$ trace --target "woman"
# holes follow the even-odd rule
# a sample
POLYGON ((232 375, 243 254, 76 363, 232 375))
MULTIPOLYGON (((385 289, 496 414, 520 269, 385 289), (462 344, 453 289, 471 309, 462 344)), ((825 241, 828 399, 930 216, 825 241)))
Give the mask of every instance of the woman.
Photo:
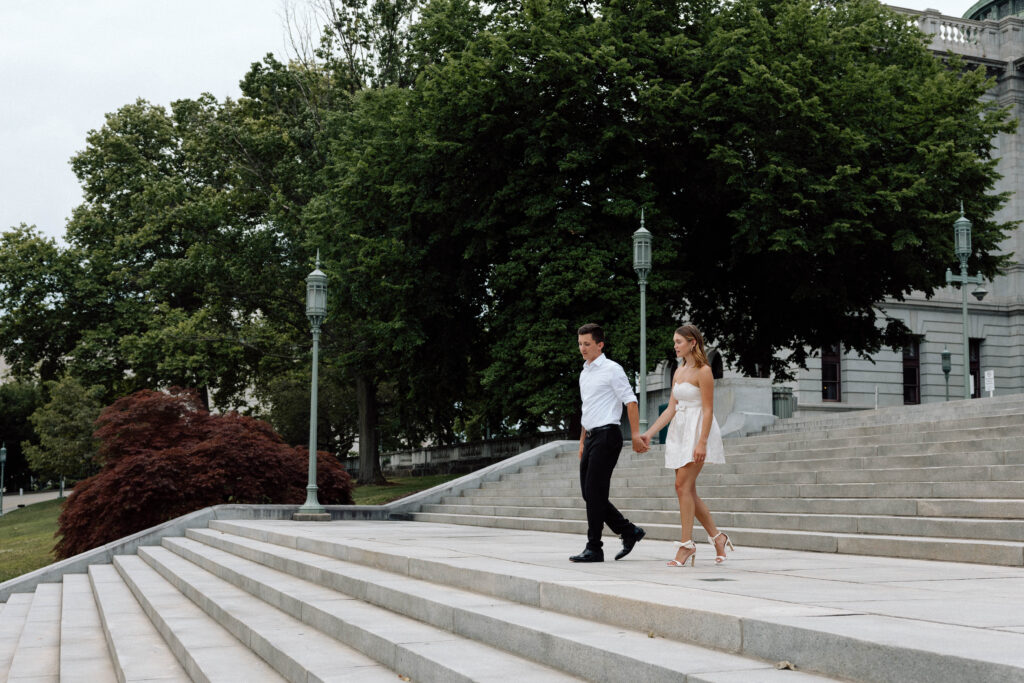
POLYGON ((707 506, 697 494, 695 482, 705 462, 724 463, 724 450, 720 430, 713 414, 714 379, 706 354, 702 335, 694 325, 683 325, 674 332, 674 345, 676 354, 682 361, 674 376, 670 401, 666 410, 641 437, 649 445, 652 436, 670 422, 665 447, 665 466, 675 470, 675 487, 679 501, 682 530, 682 542, 676 542, 678 549, 675 559, 668 562, 668 566, 681 567, 688 561, 694 566, 696 548, 691 538, 694 516, 700 521, 716 551, 716 563, 725 562, 725 547, 735 550, 728 535, 717 530, 707 506))

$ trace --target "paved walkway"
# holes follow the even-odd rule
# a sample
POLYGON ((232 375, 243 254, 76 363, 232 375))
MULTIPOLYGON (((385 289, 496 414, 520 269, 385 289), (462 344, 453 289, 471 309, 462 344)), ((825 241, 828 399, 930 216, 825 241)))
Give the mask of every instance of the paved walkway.
MULTIPOLYGON (((462 557, 485 563, 489 558, 515 563, 530 574, 574 576, 575 580, 627 584, 652 598, 663 592, 668 603, 676 588, 697 589, 709 595, 757 598, 777 603, 784 612, 786 605, 823 608, 828 613, 882 615, 918 621, 1024 634, 1024 568, 743 547, 741 531, 734 534, 735 551, 723 565, 715 566, 712 546, 699 543, 696 567, 666 567, 665 562, 674 556, 675 547, 668 542, 644 539, 627 558, 617 562, 610 560, 621 546, 617 538, 605 537, 606 562, 593 564, 574 564, 567 558, 583 549, 586 539, 580 535, 414 522, 359 522, 307 523, 246 521, 239 524, 265 528, 285 527, 297 534, 327 540, 341 537, 382 544, 414 557, 462 557)), ((1024 657, 1024 637, 1020 640, 1024 657)))
MULTIPOLYGON (((29 505, 54 499, 59 496, 59 491, 50 491, 34 493, 26 493, 20 496, 16 489, 13 493, 9 492, 4 492, 2 504, 3 513, 7 513, 11 510, 15 509, 20 505, 29 505)), ((65 493, 70 495, 70 489, 66 489, 65 493)))
MULTIPOLYGON (((582 600, 617 611, 621 626, 703 644, 709 633, 716 648, 771 660, 780 653, 810 671, 840 671, 858 681, 1024 681, 1024 568, 744 547, 741 530, 735 531, 736 550, 724 565, 715 566, 711 546, 699 543, 697 567, 675 568, 664 564, 675 553, 671 542, 644 539, 625 560, 581 565, 567 561, 585 545, 583 535, 413 522, 367 522, 303 523, 272 521, 246 521, 222 523, 307 538, 310 550, 341 543, 424 567, 420 578, 441 572, 457 577, 457 585, 469 587, 480 573, 540 593, 540 600, 561 601, 564 613, 576 614, 574 601, 582 600)), ((606 538, 606 557, 613 557, 619 545, 615 538, 606 538)))

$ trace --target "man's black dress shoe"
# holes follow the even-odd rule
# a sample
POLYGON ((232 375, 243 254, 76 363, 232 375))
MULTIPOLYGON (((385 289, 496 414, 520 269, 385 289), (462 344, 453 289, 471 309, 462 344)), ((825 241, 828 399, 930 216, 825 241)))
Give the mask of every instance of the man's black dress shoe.
POLYGON ((615 557, 615 560, 619 560, 623 558, 631 552, 633 548, 641 539, 645 537, 646 533, 641 527, 635 527, 632 533, 622 536, 623 547, 615 557))
POLYGON ((603 551, 597 551, 587 548, 579 554, 568 558, 573 562, 604 562, 603 551))

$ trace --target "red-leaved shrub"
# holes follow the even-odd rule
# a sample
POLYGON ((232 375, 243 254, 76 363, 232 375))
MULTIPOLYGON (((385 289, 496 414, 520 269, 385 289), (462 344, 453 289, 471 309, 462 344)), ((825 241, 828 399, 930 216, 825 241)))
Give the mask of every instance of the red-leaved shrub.
MULTIPOLYGON (((203 409, 196 392, 176 389, 169 392, 141 391, 117 401, 102 412, 96 423, 103 468, 99 474, 76 484, 59 517, 57 557, 66 558, 199 509, 221 503, 274 504, 300 504, 305 501, 308 469, 308 449, 289 446, 267 423, 235 413, 213 414, 203 409)), ((318 498, 322 504, 352 504, 352 479, 334 456, 320 451, 317 460, 318 498)))

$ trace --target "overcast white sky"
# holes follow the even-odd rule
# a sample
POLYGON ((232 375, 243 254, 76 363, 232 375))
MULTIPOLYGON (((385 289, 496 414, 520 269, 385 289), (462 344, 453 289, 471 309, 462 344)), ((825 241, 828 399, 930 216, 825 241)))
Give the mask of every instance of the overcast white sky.
MULTIPOLYGON (((71 157, 85 146, 86 132, 103 126, 105 114, 139 98, 163 105, 209 91, 219 99, 239 96, 238 82, 252 63, 271 51, 283 59, 285 42, 282 0, 0 0, 0 231, 25 222, 56 238, 63 235, 66 218, 81 200, 80 189, 68 163, 71 157)), ((900 0, 894 5, 914 9, 936 8, 946 15, 959 16, 974 3, 931 0, 900 0)))
POLYGON ((0 0, 0 231, 25 221, 51 236, 62 236, 66 219, 81 199, 78 183, 68 164, 71 156, 84 147, 87 131, 103 126, 105 114, 140 98, 163 105, 209 91, 220 99, 239 96, 238 83, 251 64, 270 51, 283 58, 285 34, 281 0, 0 0))

